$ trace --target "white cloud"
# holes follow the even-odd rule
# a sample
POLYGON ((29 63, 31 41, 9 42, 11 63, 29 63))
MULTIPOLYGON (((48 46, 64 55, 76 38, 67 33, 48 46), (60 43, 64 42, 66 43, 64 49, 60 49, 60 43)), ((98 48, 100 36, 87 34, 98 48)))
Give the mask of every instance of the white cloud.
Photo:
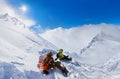
POLYGON ((24 22, 27 26, 31 26, 35 24, 35 21, 28 18, 29 17, 25 18, 27 17, 23 14, 18 13, 16 9, 15 11, 15 8, 14 8, 7 3, 7 0, 0 0, 0 14, 4 14, 7 13, 11 16, 19 18, 22 22, 23 20, 23 24, 24 22))
POLYGON ((64 51, 68 51, 75 52, 79 53, 81 49, 88 45, 88 44, 94 36, 101 32, 101 30, 104 31, 109 34, 113 32, 115 33, 113 33, 114 35, 118 35, 117 33, 115 34, 116 29, 114 29, 114 27, 115 25, 108 24, 102 23, 103 24, 92 25, 92 24, 80 26, 67 29, 65 29, 61 27, 59 27, 55 29, 51 30, 48 30, 44 33, 39 35, 41 35, 41 36, 49 41, 55 45, 59 48, 62 48, 66 50, 64 51), (112 28, 109 28, 110 27, 112 28))
POLYGON ((34 32, 38 34, 38 33, 42 33, 46 30, 42 28, 44 27, 41 27, 41 25, 34 25, 36 26, 32 26, 31 28, 34 32))

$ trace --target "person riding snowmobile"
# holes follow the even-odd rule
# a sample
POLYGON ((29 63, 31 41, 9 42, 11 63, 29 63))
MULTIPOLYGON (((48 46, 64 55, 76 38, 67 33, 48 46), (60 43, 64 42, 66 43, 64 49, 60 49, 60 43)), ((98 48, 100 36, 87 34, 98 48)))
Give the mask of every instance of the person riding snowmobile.
POLYGON ((59 59, 60 60, 70 60, 71 62, 72 58, 70 56, 70 58, 67 56, 63 54, 63 49, 59 49, 59 51, 56 56, 57 58, 55 60, 59 59))
POLYGON ((52 56, 52 52, 49 52, 45 58, 44 57, 41 64, 38 64, 38 68, 41 68, 43 73, 47 75, 49 74, 49 70, 52 68, 55 68, 56 67, 61 70, 64 75, 67 76, 68 72, 68 70, 63 66, 61 66, 61 62, 57 61, 55 62, 52 56))

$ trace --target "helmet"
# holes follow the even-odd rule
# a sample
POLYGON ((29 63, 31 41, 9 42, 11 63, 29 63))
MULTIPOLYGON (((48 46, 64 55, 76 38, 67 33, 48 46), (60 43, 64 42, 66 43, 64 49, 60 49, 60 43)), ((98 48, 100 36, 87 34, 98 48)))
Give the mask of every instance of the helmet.
POLYGON ((60 52, 63 52, 63 49, 59 49, 60 52))
POLYGON ((50 52, 46 55, 48 56, 52 56, 52 52, 50 52))

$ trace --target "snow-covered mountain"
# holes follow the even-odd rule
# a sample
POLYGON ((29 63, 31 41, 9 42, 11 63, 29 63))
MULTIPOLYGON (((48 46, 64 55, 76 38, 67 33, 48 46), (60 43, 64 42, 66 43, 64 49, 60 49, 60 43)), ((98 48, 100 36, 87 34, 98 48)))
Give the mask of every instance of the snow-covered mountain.
MULTIPOLYGON (((68 77, 64 77, 61 72, 57 69, 54 69, 49 72, 51 72, 48 76, 44 76, 37 67, 38 60, 40 54, 45 54, 52 50, 53 53, 55 58, 58 48, 32 31, 20 20, 14 17, 9 16, 8 14, 3 14, 5 15, 0 15, 0 79, 120 79, 119 72, 120 74, 120 53, 119 55, 120 49, 119 50, 120 44, 120 36, 117 34, 120 34, 120 28, 118 27, 111 27, 113 26, 108 27, 104 27, 104 25, 101 27, 96 27, 94 28, 90 26, 91 27, 82 27, 83 31, 78 34, 82 35, 82 41, 86 41, 85 42, 81 44, 84 44, 79 46, 83 49, 80 51, 82 52, 73 52, 75 53, 69 52, 65 52, 65 54, 70 55, 73 59, 73 61, 69 62, 62 62, 62 66, 63 65, 68 69, 70 73, 68 77), (85 36, 83 34, 87 35, 84 38, 83 36, 85 36), (90 32, 93 31, 94 29, 94 32, 90 32)), ((75 34, 75 40, 78 35, 75 34)), ((77 47, 79 44, 79 42, 74 44, 78 44, 77 47)))
POLYGON ((102 23, 100 24, 95 24, 97 25, 92 24, 80 26, 71 28, 65 28, 59 27, 55 29, 51 30, 47 30, 47 31, 39 35, 48 40, 55 45, 60 48, 64 48, 64 50, 72 52, 80 53, 81 49, 82 49, 87 46, 88 46, 88 42, 89 44, 94 37, 102 32, 108 35, 113 37, 115 40, 115 37, 117 41, 119 37, 119 30, 120 28, 115 25, 102 23))
POLYGON ((72 47, 75 51, 77 49, 81 49, 80 52, 66 52, 66 54, 68 54, 73 57, 73 58, 78 64, 76 65, 75 61, 73 66, 73 63, 71 68, 68 67, 71 67, 71 64, 65 63, 69 69, 72 73, 77 73, 78 74, 77 76, 74 74, 74 77, 70 77, 70 78, 75 79, 119 79, 120 77, 118 74, 120 73, 119 71, 120 63, 119 65, 120 59, 119 60, 120 56, 119 54, 120 52, 119 46, 120 48, 120 35, 119 37, 120 31, 120 27, 119 27, 115 25, 110 24, 106 24, 102 23, 104 24, 94 25, 89 25, 87 26, 70 29, 65 29, 59 28, 45 32, 46 33, 40 34, 40 35, 48 40, 51 40, 51 42, 58 43, 58 42, 55 41, 55 42, 51 39, 52 38, 54 39, 54 38, 58 39, 59 43, 61 45, 60 43, 65 44, 63 45, 70 48, 67 49, 72 49, 72 47), (47 37, 49 34, 51 38, 48 37, 47 37), (73 36, 72 38, 69 36, 73 36), (62 40, 66 39, 65 40, 65 41, 62 40), (67 41, 66 42, 66 43, 63 42, 67 41), (61 38, 59 39, 57 38, 61 38), (75 31, 77 32, 74 32, 75 31), (75 41, 77 42, 74 42, 75 41))
POLYGON ((29 78, 31 75, 31 74, 35 74, 33 75, 32 76, 36 77, 35 76, 36 73, 37 75, 39 71, 36 66, 38 62, 39 54, 38 52, 42 50, 43 49, 48 49, 55 50, 57 49, 56 46, 55 46, 41 37, 35 34, 26 27, 25 24, 18 19, 14 17, 9 16, 8 14, 3 14, 5 15, 0 15, 0 79, 38 79, 38 78, 29 78), (20 78, 17 78, 18 77, 20 78))
MULTIPOLYGON (((101 31, 103 32, 101 32, 94 37, 88 45, 89 46, 87 46, 81 50, 81 55, 82 53, 81 57, 85 60, 83 61, 86 62, 90 64, 102 64, 106 62, 111 58, 114 56, 117 56, 120 51, 119 46, 120 48, 120 38, 119 36, 111 35, 113 34, 108 33, 101 31)), ((119 32, 117 32, 116 35, 118 35, 119 32)))

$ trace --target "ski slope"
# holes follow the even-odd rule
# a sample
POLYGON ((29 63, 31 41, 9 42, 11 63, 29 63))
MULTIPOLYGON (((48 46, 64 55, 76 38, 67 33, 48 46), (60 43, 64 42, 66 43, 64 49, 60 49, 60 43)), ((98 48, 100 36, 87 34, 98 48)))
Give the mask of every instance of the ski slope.
MULTIPOLYGON (((42 73, 37 67, 38 60, 40 55, 44 55, 48 53, 51 50, 54 56, 53 57, 55 58, 57 51, 58 53, 58 48, 48 41, 36 34, 32 31, 22 22, 18 19, 14 17, 9 16, 8 14, 3 14, 5 15, 0 15, 0 79, 120 79, 120 75, 119 77, 120 71, 120 51, 119 46, 120 48, 120 43, 119 28, 114 27, 110 26, 103 29, 100 27, 95 27, 99 30, 98 34, 96 31, 95 33, 97 34, 92 33, 90 29, 89 28, 88 35, 91 34, 88 39, 85 40, 85 44, 83 44, 84 45, 79 47, 84 47, 80 51, 80 53, 76 52, 68 52, 64 51, 65 54, 71 56, 74 60, 70 62, 66 61, 62 61, 62 65, 64 65, 69 71, 69 75, 68 77, 64 77, 60 70, 56 68, 51 70, 50 69, 50 74, 47 76, 43 75, 42 73)), ((86 27, 82 27, 82 29, 86 30, 87 32, 86 27)), ((81 35, 85 33, 83 31, 81 35)), ((93 27, 88 27, 93 29, 93 27)), ((81 44, 77 43, 80 45, 82 45, 81 44)))

